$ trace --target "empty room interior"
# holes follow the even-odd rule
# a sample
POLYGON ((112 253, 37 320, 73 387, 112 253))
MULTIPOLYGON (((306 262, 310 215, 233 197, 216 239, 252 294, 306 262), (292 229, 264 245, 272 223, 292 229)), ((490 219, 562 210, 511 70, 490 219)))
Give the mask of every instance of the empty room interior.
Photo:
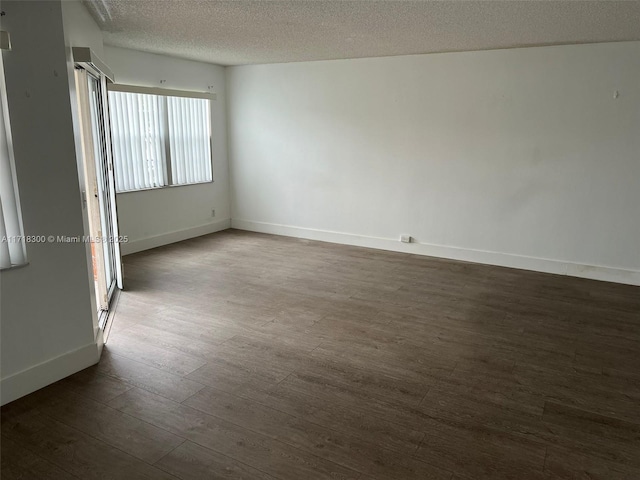
POLYGON ((1 1, 0 6, 0 101, 0 315, 1 479, 466 480, 640 480, 640 1, 106 0, 1 1))

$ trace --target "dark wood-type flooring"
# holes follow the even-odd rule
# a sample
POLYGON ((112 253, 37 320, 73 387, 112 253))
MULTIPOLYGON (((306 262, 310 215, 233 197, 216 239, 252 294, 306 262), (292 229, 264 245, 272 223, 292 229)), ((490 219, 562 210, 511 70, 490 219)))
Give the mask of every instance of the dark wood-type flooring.
POLYGON ((329 479, 469 480, 480 479, 640 479, 640 288, 636 287, 389 252, 228 230, 124 258, 128 291, 122 293, 101 363, 2 408, 2 480, 19 479, 329 479))

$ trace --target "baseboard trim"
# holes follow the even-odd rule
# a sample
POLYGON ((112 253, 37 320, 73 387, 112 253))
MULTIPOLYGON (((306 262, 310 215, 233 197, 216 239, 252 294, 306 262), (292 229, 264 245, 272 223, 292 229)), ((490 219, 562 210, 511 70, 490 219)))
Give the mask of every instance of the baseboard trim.
POLYGON ((364 247, 465 261, 469 262, 500 266, 605 281, 640 286, 640 271, 622 269, 590 265, 585 265, 569 262, 480 250, 476 250, 422 243, 412 243, 406 244, 394 239, 366 236, 285 225, 237 219, 232 219, 231 224, 232 228, 243 230, 301 238, 364 247))
POLYGON ((99 362, 100 354, 100 348, 97 343, 92 343, 24 370, 2 379, 0 383, 0 404, 4 405, 19 398, 42 388, 99 362))
POLYGON ((222 220, 186 229, 170 232, 142 239, 131 241, 120 245, 122 255, 126 255, 146 250, 204 235, 224 230, 230 228, 231 224, 231 219, 227 218, 222 220))

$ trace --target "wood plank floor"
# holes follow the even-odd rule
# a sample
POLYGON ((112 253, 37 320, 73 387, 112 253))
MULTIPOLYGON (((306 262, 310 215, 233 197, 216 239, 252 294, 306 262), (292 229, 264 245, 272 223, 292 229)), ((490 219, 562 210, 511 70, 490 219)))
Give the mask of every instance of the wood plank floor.
POLYGON ((101 363, 2 408, 2 479, 174 479, 456 479, 640 479, 640 288, 636 287, 231 230, 125 257, 127 289, 121 296, 101 363))

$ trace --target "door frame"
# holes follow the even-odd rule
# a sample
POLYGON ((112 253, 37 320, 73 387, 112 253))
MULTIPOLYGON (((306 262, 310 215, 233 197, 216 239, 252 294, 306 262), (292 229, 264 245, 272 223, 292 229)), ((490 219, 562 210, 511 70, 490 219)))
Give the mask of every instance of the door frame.
MULTIPOLYGON (((94 277, 100 295, 96 295, 98 304, 98 328, 104 330, 109 316, 111 304, 116 290, 123 288, 123 273, 120 247, 116 197, 112 153, 111 136, 107 88, 108 76, 93 63, 75 62, 75 77, 80 127, 82 158, 79 167, 84 184, 84 201, 86 205, 90 234, 94 235, 101 230, 100 203, 96 197, 98 180, 92 126, 93 119, 90 105, 89 76, 95 79, 99 88, 98 97, 100 103, 98 110, 104 131, 99 133, 102 138, 104 157, 101 161, 106 163, 103 170, 105 178, 104 186, 108 191, 108 210, 111 232, 101 232, 103 237, 108 237, 112 247, 113 263, 115 281, 107 287, 104 271, 94 277)), ((100 270, 104 270, 105 260, 103 249, 93 242, 92 258, 94 254, 100 270)))

